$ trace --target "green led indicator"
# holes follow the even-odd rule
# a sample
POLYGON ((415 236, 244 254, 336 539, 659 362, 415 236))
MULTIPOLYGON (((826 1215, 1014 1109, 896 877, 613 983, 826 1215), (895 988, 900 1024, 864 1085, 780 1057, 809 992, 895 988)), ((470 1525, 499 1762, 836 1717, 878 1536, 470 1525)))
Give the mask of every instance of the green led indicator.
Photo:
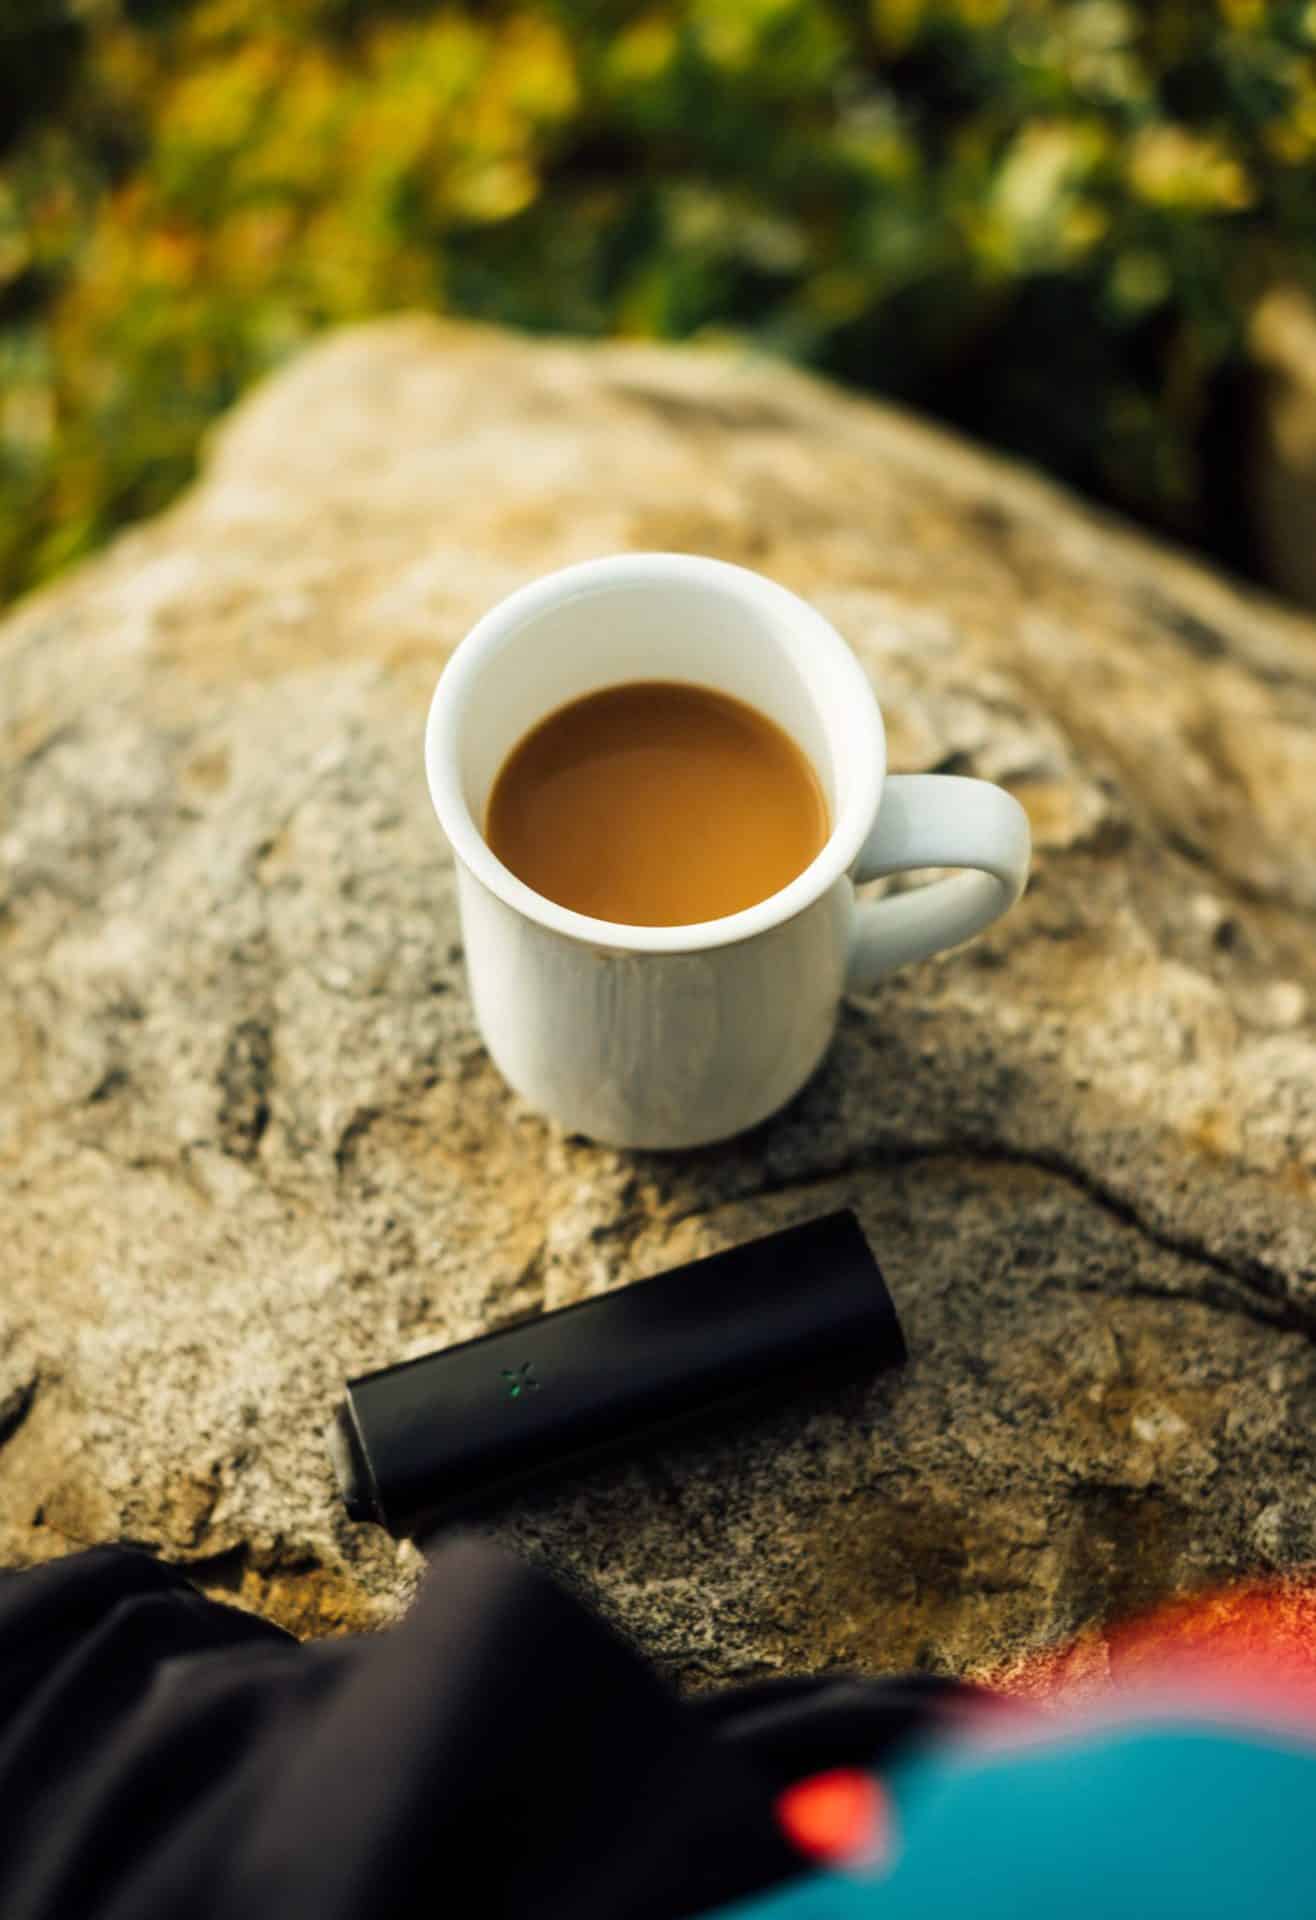
POLYGON ((505 1397, 511 1400, 519 1399, 529 1392, 540 1390, 540 1383, 534 1374, 532 1362, 524 1362, 518 1369, 500 1369, 504 1387, 505 1397))

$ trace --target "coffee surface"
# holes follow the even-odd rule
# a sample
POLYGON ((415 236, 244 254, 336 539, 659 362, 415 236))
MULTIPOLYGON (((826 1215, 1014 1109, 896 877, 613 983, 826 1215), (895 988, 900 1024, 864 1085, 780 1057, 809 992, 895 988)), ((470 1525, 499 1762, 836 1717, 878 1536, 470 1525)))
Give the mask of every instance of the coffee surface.
POLYGON ((626 925, 684 925, 715 919, 743 910, 783 888, 812 862, 831 832, 826 801, 809 759, 778 726, 750 706, 723 693, 684 683, 650 681, 625 684, 574 700, 541 720, 513 749, 495 781, 486 814, 486 838, 495 855, 523 882, 552 901, 583 914, 626 925))

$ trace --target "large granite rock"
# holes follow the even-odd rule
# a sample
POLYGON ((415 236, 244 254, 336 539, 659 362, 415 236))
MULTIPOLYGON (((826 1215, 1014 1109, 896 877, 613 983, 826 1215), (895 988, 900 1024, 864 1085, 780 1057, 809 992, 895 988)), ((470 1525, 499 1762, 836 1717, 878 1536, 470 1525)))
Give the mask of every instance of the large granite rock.
POLYGON ((340 1511, 321 1435, 343 1377, 843 1203, 856 1207, 884 1261, 914 1352, 905 1374, 805 1401, 508 1504, 488 1524, 591 1595, 685 1682, 847 1663, 985 1670, 1176 1590, 1316 1560, 1316 1035, 1316 631, 1086 512, 1051 487, 917 424, 775 366, 713 353, 529 343, 408 318, 330 338, 236 411, 183 504, 16 612, 0 637, 0 1180, 5 1238, 0 1316, 0 1560, 30 1561, 114 1537, 190 1562, 202 1584, 310 1632, 384 1622, 403 1604, 421 1560, 340 1511), (448 860, 422 783, 421 722, 443 656, 491 601, 542 569, 625 546, 695 549, 751 564, 814 599, 859 651, 883 696, 896 768, 965 770, 1006 781, 1031 811, 1038 863, 1026 902, 991 935, 850 1005, 828 1065, 788 1113, 734 1145, 684 1156, 626 1155, 558 1135, 506 1093, 471 1027, 448 860))

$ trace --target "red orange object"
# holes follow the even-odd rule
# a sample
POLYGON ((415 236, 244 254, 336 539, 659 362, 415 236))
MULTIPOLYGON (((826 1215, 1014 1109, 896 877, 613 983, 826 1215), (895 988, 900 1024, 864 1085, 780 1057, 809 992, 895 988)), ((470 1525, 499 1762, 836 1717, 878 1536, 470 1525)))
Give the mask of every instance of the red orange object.
POLYGON ((877 1780, 858 1769, 841 1768, 815 1775, 794 1784, 780 1795, 775 1806, 778 1820, 785 1837, 803 1856, 820 1863, 877 1864, 885 1856, 890 1839, 889 1805, 877 1780))

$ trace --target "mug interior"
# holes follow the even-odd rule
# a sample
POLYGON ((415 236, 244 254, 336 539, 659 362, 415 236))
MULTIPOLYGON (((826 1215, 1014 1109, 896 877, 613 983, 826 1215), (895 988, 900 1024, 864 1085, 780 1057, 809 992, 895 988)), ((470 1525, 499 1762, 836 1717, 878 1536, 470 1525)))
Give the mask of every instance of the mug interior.
MULTIPOLYGON (((492 787, 510 752, 537 722, 578 697, 640 679, 684 682, 732 694, 774 721, 807 754, 829 805, 830 837, 810 867, 777 896, 715 923, 721 938, 739 937, 731 922, 744 922, 798 890, 797 910, 838 872, 852 863, 874 818, 884 770, 884 741, 876 702, 855 656, 814 609, 771 581, 729 564, 679 555, 626 555, 565 570, 524 589, 487 615, 457 650, 439 682, 426 744, 431 789, 441 823, 460 854, 490 883, 486 862, 508 883, 493 887, 523 909, 540 899, 502 867, 484 841, 484 820, 492 787), (482 858, 472 859, 469 840, 476 835, 482 858)), ((546 903, 537 918, 578 922, 569 932, 609 926, 546 903)), ((634 928, 626 933, 648 936, 689 932, 679 928, 634 928)), ((671 944, 646 938, 631 944, 671 944)))

